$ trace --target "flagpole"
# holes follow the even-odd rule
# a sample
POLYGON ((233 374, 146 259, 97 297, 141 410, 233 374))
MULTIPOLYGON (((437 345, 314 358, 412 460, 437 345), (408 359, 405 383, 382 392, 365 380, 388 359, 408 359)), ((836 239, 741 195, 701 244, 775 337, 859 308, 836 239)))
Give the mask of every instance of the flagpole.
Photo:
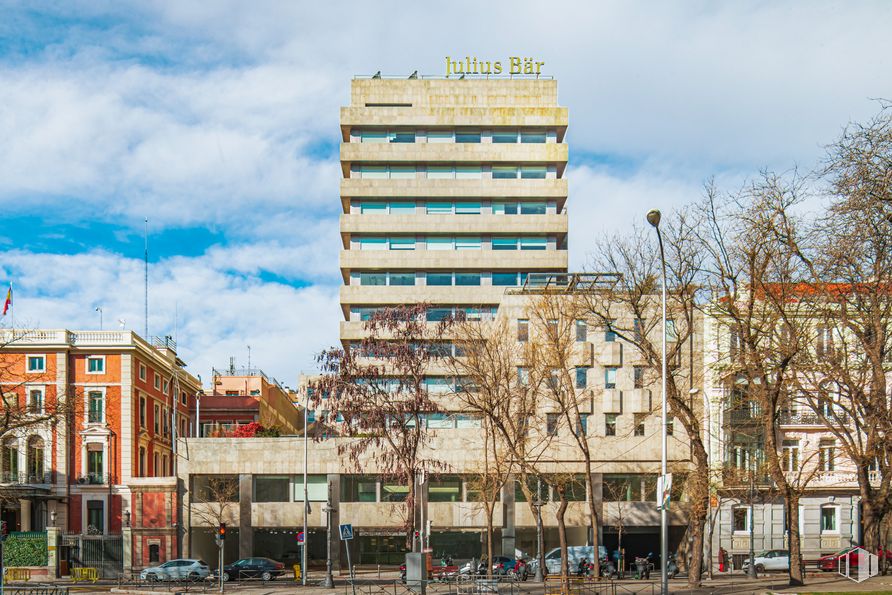
MULTIPOLYGON (((14 331, 14 317, 15 299, 13 295, 13 284, 14 283, 10 282, 9 292, 10 300, 10 306, 11 326, 14 331)), ((14 332, 13 335, 14 338, 14 332)))

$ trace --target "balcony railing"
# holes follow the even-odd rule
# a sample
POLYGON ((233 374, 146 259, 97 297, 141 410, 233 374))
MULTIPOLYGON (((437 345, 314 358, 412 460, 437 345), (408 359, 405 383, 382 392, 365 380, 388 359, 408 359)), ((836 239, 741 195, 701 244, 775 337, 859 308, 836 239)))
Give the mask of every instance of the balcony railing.
POLYGON ((726 412, 726 419, 731 423, 757 423, 760 419, 760 412, 750 409, 732 409, 726 412))
POLYGON ((101 473, 87 473, 89 474, 77 476, 76 483, 79 485, 107 485, 109 482, 109 476, 101 473))
POLYGON ((23 485, 42 485, 55 483, 55 472, 51 472, 36 474, 23 473, 4 471, 0 473, 0 483, 4 484, 23 485))
POLYGON ((841 425, 848 423, 848 417, 846 413, 838 412, 822 416, 813 412, 798 412, 782 411, 778 417, 778 422, 783 425, 813 425, 820 426, 827 425, 825 421, 841 425))

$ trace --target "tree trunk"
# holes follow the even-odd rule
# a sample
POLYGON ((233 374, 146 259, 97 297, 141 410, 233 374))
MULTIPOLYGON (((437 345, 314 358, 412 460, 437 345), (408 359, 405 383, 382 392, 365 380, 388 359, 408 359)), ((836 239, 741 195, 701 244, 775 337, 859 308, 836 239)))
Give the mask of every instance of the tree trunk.
POLYGON ((410 473, 408 480, 408 489, 406 501, 406 550, 413 552, 421 552, 420 546, 416 550, 416 541, 414 537, 416 514, 417 514, 415 477, 414 473, 410 473))
MULTIPOLYGON (((705 475, 698 471, 691 475, 688 480, 691 484, 690 494, 691 498, 690 507, 690 520, 689 527, 691 539, 690 562, 688 569, 688 587, 693 588, 699 587, 701 583, 703 559, 704 531, 708 513, 709 491, 708 468, 705 475)), ((703 464, 705 465, 705 451, 702 451, 703 464)), ((701 459, 698 455, 695 459, 701 459)))
POLYGON ((558 524, 559 540, 561 551, 561 577, 562 593, 569 593, 569 571, 568 548, 565 519, 565 515, 568 505, 568 501, 565 493, 560 492, 560 504, 556 512, 556 519, 558 524))
POLYGON ((801 557, 801 548, 799 528, 799 495, 792 491, 788 492, 786 499, 789 515, 788 531, 789 561, 789 582, 790 586, 800 586, 804 584, 804 575, 801 557))
POLYGON ((487 503, 487 562, 487 578, 492 578, 493 554, 493 523, 494 507, 491 503, 487 503))
POLYGON ((585 462, 590 520, 590 527, 592 532, 593 554, 593 573, 594 577, 599 579, 601 575, 600 568, 600 560, 599 549, 600 541, 599 537, 600 519, 595 501, 594 484, 592 477, 591 460, 590 456, 586 456, 585 462))

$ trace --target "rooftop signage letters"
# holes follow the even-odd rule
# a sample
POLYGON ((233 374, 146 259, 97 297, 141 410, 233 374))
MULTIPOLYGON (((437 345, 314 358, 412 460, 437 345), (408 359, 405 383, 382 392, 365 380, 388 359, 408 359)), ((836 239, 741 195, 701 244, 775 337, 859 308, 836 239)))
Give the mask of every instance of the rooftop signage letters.
MULTIPOLYGON (((498 75, 504 72, 503 61, 480 60, 476 57, 467 56, 463 59, 454 60, 446 55, 446 76, 457 75, 498 75)), ((537 61, 530 57, 524 57, 510 56, 507 61, 507 74, 514 75, 541 75, 541 67, 546 63, 537 61)))

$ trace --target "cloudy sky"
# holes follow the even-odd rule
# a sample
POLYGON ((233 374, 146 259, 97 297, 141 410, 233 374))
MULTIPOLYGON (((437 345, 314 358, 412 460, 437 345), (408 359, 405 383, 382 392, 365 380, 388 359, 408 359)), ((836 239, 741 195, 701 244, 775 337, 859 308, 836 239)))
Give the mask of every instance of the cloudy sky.
POLYGON ((504 60, 513 54, 545 61, 543 72, 558 78, 560 101, 570 109, 571 266, 582 267, 596 235, 629 226, 653 206, 668 209, 696 199, 707 176, 731 187, 760 169, 811 168, 844 124, 877 112, 876 98, 892 98, 892 2, 603 2, 587 1, 422 2, 164 1, 20 2, 0 0, 0 283, 15 283, 15 321, 44 327, 97 328, 101 306, 106 328, 143 329, 143 219, 149 218, 151 335, 176 334, 191 371, 205 376, 233 356, 243 365, 252 346, 252 362, 291 385, 300 370, 313 370, 313 354, 336 341, 338 325, 338 108, 348 101, 349 81, 356 73, 443 74, 445 56, 504 60))

